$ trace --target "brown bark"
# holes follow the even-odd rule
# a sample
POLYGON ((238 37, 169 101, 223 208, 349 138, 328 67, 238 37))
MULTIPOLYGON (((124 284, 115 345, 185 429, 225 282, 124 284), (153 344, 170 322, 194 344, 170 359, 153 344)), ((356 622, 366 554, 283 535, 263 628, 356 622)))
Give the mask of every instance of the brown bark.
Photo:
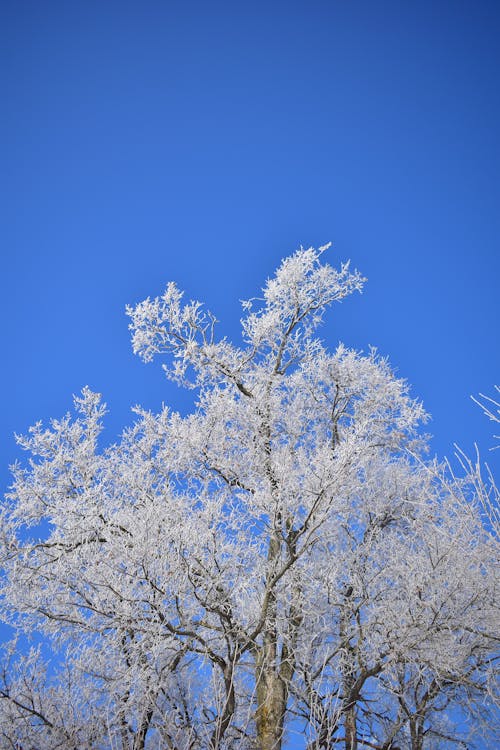
POLYGON ((257 708, 256 716, 257 736, 259 750, 280 750, 281 745, 286 704, 286 694, 285 685, 279 673, 278 662, 276 620, 277 616, 276 597, 274 590, 273 578, 275 565, 280 553, 280 540, 274 535, 269 542, 268 560, 270 564, 266 586, 268 593, 266 605, 267 609, 264 628, 262 645, 256 649, 256 686, 257 708))
POLYGON ((233 678, 233 671, 230 665, 225 665, 223 670, 224 674, 224 681, 226 697, 224 707, 218 719, 216 727, 211 738, 210 745, 211 750, 217 750, 222 739, 229 725, 235 709, 236 702, 233 678))
POLYGON ((153 715, 153 710, 151 707, 146 713, 134 738, 133 746, 133 750, 144 750, 145 746, 146 738, 147 734, 153 715))
MULTIPOLYGON (((273 586, 273 572, 271 571, 268 578, 268 590, 267 607, 262 646, 254 648, 256 663, 256 685, 257 707, 256 717, 259 750, 281 750, 286 710, 290 686, 296 667, 295 652, 298 631, 302 620, 302 613, 300 609, 300 589, 296 590, 296 597, 287 614, 287 632, 281 647, 281 653, 279 648, 276 623, 277 613, 276 595, 273 586)), ((279 557, 280 546, 279 539, 275 537, 270 541, 269 560, 275 560, 279 557)), ((291 531, 286 544, 292 559, 295 554, 295 542, 291 531)))
POLYGON ((354 650, 350 642, 349 630, 352 613, 350 603, 350 599, 352 595, 352 587, 348 586, 345 592, 345 601, 341 609, 339 634, 344 646, 344 655, 342 667, 343 681, 344 705, 343 709, 345 738, 345 750, 357 750, 358 745, 357 740, 357 728, 355 684, 355 657, 354 650))
POLYGON ((421 723, 416 717, 410 717, 410 726, 411 746, 412 750, 422 750, 423 746, 423 735, 421 723))
POLYGON ((345 728, 345 746, 346 750, 357 750, 358 745, 357 740, 357 733, 356 712, 355 705, 351 705, 346 709, 344 722, 345 728))
POLYGON ((256 717, 258 745, 260 750, 280 750, 282 742, 284 719, 286 704, 286 686, 276 670, 269 665, 257 663, 258 676, 256 689, 258 706, 256 717))

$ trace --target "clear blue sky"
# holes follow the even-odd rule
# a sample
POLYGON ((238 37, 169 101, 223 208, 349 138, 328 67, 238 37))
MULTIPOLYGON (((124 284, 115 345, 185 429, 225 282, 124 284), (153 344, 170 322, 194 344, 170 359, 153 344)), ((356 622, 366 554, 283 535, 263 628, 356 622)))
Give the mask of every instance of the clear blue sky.
MULTIPOLYGON (((369 279, 366 291, 335 310, 321 334, 333 345, 339 340, 362 349, 374 344, 409 381, 432 415, 433 451, 450 454, 455 440, 469 451, 478 439, 486 458, 493 428, 469 399, 469 394, 491 390, 500 379, 498 349, 500 208, 499 3, 477 0, 281 2, 95 1, 75 2, 4 0, 0 3, 1 155, 1 387, 1 488, 9 483, 8 465, 17 455, 12 432, 23 432, 36 420, 62 415, 85 384, 103 393, 111 409, 106 436, 111 441, 130 420, 129 407, 137 402, 154 409, 164 401, 185 410, 188 402, 179 390, 166 382, 158 365, 143 365, 131 352, 124 305, 161 292, 166 281, 174 279, 194 298, 205 300, 221 320, 221 331, 237 336, 240 299, 254 295, 282 258, 299 247, 334 241, 331 262, 349 258, 369 279)), ((487 457, 499 465, 500 451, 487 457)))

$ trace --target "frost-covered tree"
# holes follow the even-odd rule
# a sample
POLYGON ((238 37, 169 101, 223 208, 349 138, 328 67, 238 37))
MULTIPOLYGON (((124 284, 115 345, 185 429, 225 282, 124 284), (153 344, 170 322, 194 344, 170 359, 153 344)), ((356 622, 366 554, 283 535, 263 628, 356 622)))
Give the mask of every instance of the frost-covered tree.
POLYGON ((0 734, 4 748, 96 748, 194 750, 307 748, 311 750, 372 748, 382 750, 462 747, 493 727, 498 629, 497 536, 485 519, 477 474, 455 480, 444 467, 425 459, 424 409, 375 351, 364 355, 340 345, 331 354, 315 335, 327 307, 363 287, 364 279, 345 264, 338 271, 322 262, 323 249, 301 250, 285 260, 264 287, 262 298, 245 303, 240 347, 216 336, 216 318, 197 302, 183 303, 181 292, 171 283, 162 296, 128 308, 134 350, 146 361, 161 356, 167 377, 195 390, 196 404, 186 418, 164 407, 156 414, 136 408, 136 419, 117 444, 100 451, 98 438, 105 409, 98 395, 85 388, 75 402, 77 415, 35 427, 19 442, 32 456, 26 466, 14 466, 14 483, 2 510, 2 616, 22 634, 37 632, 42 643, 29 651, 13 643, 6 646, 0 684, 0 734))
MULTIPOLYGON (((500 424, 500 385, 495 386, 495 392, 499 395, 495 398, 481 394, 480 393, 479 398, 473 398, 476 404, 478 404, 490 421, 494 422, 496 424, 500 424)), ((498 440, 500 440, 500 435, 493 436, 498 440)), ((500 447, 498 444, 494 447, 496 448, 500 447)))

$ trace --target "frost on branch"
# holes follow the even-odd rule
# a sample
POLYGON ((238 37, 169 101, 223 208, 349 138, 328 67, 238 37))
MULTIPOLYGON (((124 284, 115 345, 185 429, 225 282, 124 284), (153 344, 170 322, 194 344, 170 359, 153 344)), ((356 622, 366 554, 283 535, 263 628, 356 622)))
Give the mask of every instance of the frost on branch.
POLYGON ((337 271, 321 261, 323 250, 301 250, 283 262, 258 299, 244 303, 242 347, 215 338, 215 318, 197 302, 183 303, 178 287, 169 283, 163 296, 128 309, 135 351, 147 362, 159 353, 167 356, 167 374, 182 383, 199 386, 194 412, 184 417, 164 407, 157 414, 135 407, 134 421, 115 444, 101 450, 99 436, 105 409, 98 395, 85 388, 75 402, 75 412, 17 439, 31 457, 14 468, 14 482, 1 510, 1 614, 23 640, 36 634, 44 648, 27 651, 15 644, 6 647, 0 677, 0 745, 8 748, 135 750, 278 750, 307 744, 307 749, 452 750, 485 738, 493 748, 498 739, 498 525, 483 511, 489 491, 475 467, 464 461, 465 477, 454 478, 445 464, 426 460, 425 410, 374 349, 365 355, 341 344, 331 353, 314 335, 329 305, 362 288, 363 278, 344 264, 337 271), (47 670, 40 652, 53 656, 47 670))
MULTIPOLYGON (((242 322, 245 339, 255 348, 267 347, 278 352, 285 336, 299 335, 307 340, 321 321, 326 307, 336 301, 340 301, 354 291, 361 291, 365 279, 356 271, 352 274, 349 270, 349 263, 343 263, 339 271, 326 264, 321 264, 320 259, 321 255, 330 245, 326 245, 317 251, 312 248, 300 250, 292 256, 284 260, 273 278, 268 280, 263 290, 263 304, 255 311, 251 313, 252 301, 244 302, 244 308, 250 312, 242 322)), ((296 342, 299 352, 301 346, 296 342)))
MULTIPOLYGON (((496 399, 479 393, 479 398, 473 397, 473 401, 481 408, 486 416, 494 423, 499 424, 500 422, 500 401, 497 399, 500 398, 500 387, 495 385, 495 390, 499 395, 496 399)), ((494 435, 495 439, 500 440, 500 435, 494 435)), ((500 444, 494 447, 499 448, 500 444)))
POLYGON ((194 369, 198 384, 216 378, 235 383, 244 393, 243 372, 256 357, 272 357, 276 373, 282 371, 305 355, 311 343, 311 335, 322 319, 326 307, 356 291, 361 291, 365 279, 356 271, 351 273, 347 262, 338 270, 319 261, 328 244, 317 251, 312 248, 297 251, 294 255, 284 260, 273 278, 268 280, 263 290, 263 299, 245 302, 243 306, 248 314, 242 320, 243 337, 250 349, 240 352, 224 340, 218 342, 215 337, 216 317, 210 312, 204 310, 200 302, 192 301, 182 306, 182 294, 174 283, 169 283, 163 295, 152 300, 148 298, 134 307, 128 306, 127 313, 132 319, 131 325, 133 350, 149 363, 156 354, 169 353, 173 358, 172 365, 164 365, 167 376, 182 383, 190 366, 194 369), (256 310, 252 310, 255 302, 259 302, 256 310))

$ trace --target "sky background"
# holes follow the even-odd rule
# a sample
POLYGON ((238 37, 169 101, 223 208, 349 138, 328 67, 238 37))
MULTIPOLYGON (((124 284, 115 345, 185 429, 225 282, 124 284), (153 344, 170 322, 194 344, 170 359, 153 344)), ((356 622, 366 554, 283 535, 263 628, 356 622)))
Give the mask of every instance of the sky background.
POLYGON ((112 442, 130 419, 130 406, 137 403, 156 410, 162 401, 186 411, 192 397, 166 381, 159 365, 144 365, 131 352, 124 305, 161 293, 167 280, 176 280, 188 297, 204 300, 221 321, 220 332, 238 338, 241 299, 254 296, 282 259, 299 247, 334 242, 327 259, 334 264, 349 258, 369 280, 365 291, 333 309, 320 333, 332 347, 340 340, 361 350, 376 345, 431 412, 432 452, 451 455, 454 441, 470 452, 476 439, 492 466, 500 466, 500 451, 488 453, 494 429, 469 398, 480 390, 491 395, 500 378, 497 333, 499 313, 500 161, 499 139, 500 3, 476 0, 284 2, 94 2, 0 1, 1 166, 1 434, 0 480, 3 491, 9 483, 8 465, 19 455, 12 436, 37 420, 62 416, 85 384, 102 393, 110 408, 105 438, 112 442))

